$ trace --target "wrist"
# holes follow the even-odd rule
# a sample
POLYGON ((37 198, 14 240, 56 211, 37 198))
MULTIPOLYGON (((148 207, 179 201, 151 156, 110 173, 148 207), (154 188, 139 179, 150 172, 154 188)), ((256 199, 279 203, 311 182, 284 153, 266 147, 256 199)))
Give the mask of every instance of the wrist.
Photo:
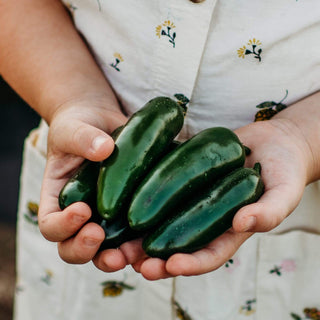
POLYGON ((300 152, 304 158, 304 161, 306 173, 306 185, 319 179, 320 179, 320 132, 319 128, 320 114, 319 102, 320 104, 320 92, 313 95, 294 104, 277 114, 271 121, 273 121, 284 128, 290 134, 291 134, 294 141, 299 148, 300 152))
POLYGON ((63 124, 65 119, 79 120, 80 122, 84 122, 100 129, 107 133, 110 133, 119 126, 124 124, 127 119, 121 111, 117 101, 113 97, 109 97, 103 94, 87 93, 86 94, 67 100, 54 107, 46 120, 50 126, 54 123, 56 124, 60 122, 60 119, 63 124))

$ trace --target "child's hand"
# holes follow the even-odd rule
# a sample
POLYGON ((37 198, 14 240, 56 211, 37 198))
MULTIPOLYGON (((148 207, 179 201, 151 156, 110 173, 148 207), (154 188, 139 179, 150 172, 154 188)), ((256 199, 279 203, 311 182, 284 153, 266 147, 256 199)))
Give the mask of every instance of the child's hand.
POLYGON ((134 268, 146 278, 152 280, 181 275, 197 275, 209 272, 218 268, 231 258, 244 241, 248 239, 254 232, 266 232, 278 226, 295 208, 298 204, 308 181, 307 163, 310 163, 310 149, 303 136, 297 128, 289 120, 277 119, 264 122, 254 123, 237 130, 240 140, 252 150, 252 154, 248 157, 246 165, 252 167, 255 162, 260 162, 262 167, 262 175, 265 185, 265 193, 257 203, 249 205, 241 209, 236 215, 233 222, 233 228, 228 231, 210 243, 207 247, 192 254, 175 254, 166 261, 155 258, 147 258, 141 249, 141 241, 130 242, 122 245, 119 251, 112 250, 108 252, 118 259, 124 259, 128 257, 134 268))
POLYGON ((42 187, 39 214, 39 226, 42 233, 48 240, 58 242, 59 253, 62 259, 70 263, 84 263, 90 261, 95 255, 104 237, 104 233, 101 227, 93 223, 86 224, 91 215, 91 209, 83 202, 74 203, 61 212, 58 203, 59 192, 75 169, 80 165, 84 158, 94 161, 100 161, 108 157, 114 149, 114 141, 106 132, 110 133, 117 127, 125 123, 127 119, 120 111, 111 110, 94 101, 84 101, 70 102, 57 110, 51 120, 48 139, 48 145, 47 162, 42 187))
POLYGON ((248 158, 246 165, 252 167, 255 162, 260 162, 262 167, 262 177, 265 184, 265 192, 258 202, 242 208, 236 215, 233 221, 233 228, 228 231, 210 243, 207 247, 192 254, 175 254, 166 262, 151 258, 136 264, 136 268, 148 279, 156 279, 169 276, 202 274, 217 269, 230 259, 244 241, 250 237, 253 232, 263 232, 271 230, 281 223, 297 206, 300 200, 307 182, 307 157, 310 157, 310 151, 303 137, 290 121, 282 120, 273 120, 266 122, 254 123, 237 130, 240 140, 252 150, 252 154, 248 158))

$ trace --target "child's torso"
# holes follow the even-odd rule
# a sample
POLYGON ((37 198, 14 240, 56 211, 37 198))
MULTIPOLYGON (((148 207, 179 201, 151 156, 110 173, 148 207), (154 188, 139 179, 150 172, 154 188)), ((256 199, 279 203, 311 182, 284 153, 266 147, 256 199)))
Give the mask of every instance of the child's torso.
POLYGON ((320 4, 318 0, 304 1, 273 0, 257 2, 253 0, 242 1, 232 0, 226 1, 208 0, 198 3, 187 0, 136 1, 130 0, 115 1, 99 0, 65 0, 74 18, 76 26, 86 39, 102 69, 116 93, 125 111, 130 115, 150 99, 159 95, 173 96, 180 93, 190 101, 183 137, 187 137, 206 127, 221 125, 234 129, 258 119, 265 119, 294 102, 320 89, 320 49, 316 39, 320 37, 320 4))

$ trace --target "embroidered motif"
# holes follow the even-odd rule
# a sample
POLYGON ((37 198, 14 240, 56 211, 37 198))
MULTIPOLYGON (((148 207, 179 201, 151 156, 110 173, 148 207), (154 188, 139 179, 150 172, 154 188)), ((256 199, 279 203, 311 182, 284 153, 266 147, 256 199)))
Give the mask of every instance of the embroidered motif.
POLYGON ((120 72, 120 70, 118 66, 120 62, 123 62, 124 60, 121 55, 120 53, 114 53, 115 63, 111 63, 110 66, 111 66, 116 70, 120 72))
POLYGON ((184 310, 182 308, 177 301, 174 301, 174 305, 176 316, 178 319, 185 320, 192 320, 192 319, 188 313, 184 310))
POLYGON ((41 276, 41 281, 42 281, 48 285, 51 285, 51 281, 53 276, 53 272, 51 270, 47 269, 46 271, 45 269, 45 274, 42 278, 41 276))
POLYGON ((281 277, 284 271, 286 273, 293 272, 296 270, 296 264, 294 260, 290 259, 286 259, 282 261, 280 265, 273 266, 275 267, 268 272, 271 274, 275 274, 281 277))
POLYGON ((294 313, 290 313, 291 317, 296 320, 302 320, 307 319, 320 320, 320 311, 316 308, 306 308, 303 310, 304 316, 302 317, 294 313))
POLYGON ((124 283, 125 282, 119 281, 107 281, 100 284, 103 286, 103 296, 106 297, 114 297, 118 296, 122 294, 124 289, 128 290, 132 290, 136 289, 134 287, 124 283))
POLYGON ((29 222, 35 225, 38 225, 38 211, 39 207, 37 203, 31 201, 27 203, 27 211, 24 215, 25 219, 29 222))
POLYGON ((171 34, 171 30, 175 28, 175 27, 174 23, 169 20, 168 20, 166 21, 160 25, 159 24, 156 28, 156 35, 160 38, 162 37, 160 36, 165 36, 169 38, 169 41, 173 46, 174 49, 175 47, 176 31, 171 34), (167 29, 164 29, 165 28, 167 29))
POLYGON ((254 122, 255 121, 261 121, 268 120, 274 116, 276 114, 286 108, 288 106, 282 103, 287 97, 288 95, 288 90, 286 90, 286 93, 284 97, 280 102, 268 101, 263 102, 255 107, 261 109, 261 110, 256 113, 254 122))
POLYGON ((233 259, 229 259, 225 264, 225 267, 228 268, 229 268, 229 266, 233 264, 234 260, 233 262, 233 259))
POLYGON ((290 313, 291 317, 296 320, 302 320, 302 318, 298 315, 294 313, 290 313))
POLYGON ((25 289, 26 288, 21 285, 17 284, 15 288, 15 293, 18 294, 21 292, 23 292, 25 289))
POLYGON ((227 272, 231 273, 240 265, 240 261, 238 257, 234 257, 236 258, 232 258, 227 261, 224 266, 225 266, 227 272))
POLYGON ((187 108, 187 104, 188 104, 190 100, 184 95, 180 93, 176 93, 175 95, 174 93, 174 97, 177 99, 177 103, 183 108, 184 114, 185 115, 186 115, 188 107, 187 108))
POLYGON ((261 61, 261 57, 262 49, 260 46, 263 44, 260 42, 261 41, 254 38, 252 40, 250 39, 247 44, 250 48, 247 48, 245 45, 237 50, 239 59, 240 58, 245 58, 245 56, 249 55, 253 55, 253 57, 259 60, 260 63, 261 61))
POLYGON ((244 315, 248 316, 254 313, 255 313, 256 310, 254 306, 256 302, 256 299, 251 299, 253 300, 247 300, 244 305, 240 307, 239 313, 244 315))

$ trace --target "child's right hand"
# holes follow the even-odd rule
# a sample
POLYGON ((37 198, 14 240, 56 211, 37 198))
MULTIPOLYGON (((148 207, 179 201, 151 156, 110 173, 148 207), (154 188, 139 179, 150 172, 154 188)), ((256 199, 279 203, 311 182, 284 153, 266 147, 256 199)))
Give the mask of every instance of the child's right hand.
MULTIPOLYGON (((104 74, 98 65, 87 45, 76 28, 62 1, 21 0, 18 7, 11 1, 1 1, 0 30, 0 74, 24 100, 44 119, 50 124, 48 143, 47 162, 42 187, 39 214, 39 225, 41 233, 48 239, 58 243, 59 253, 63 260, 72 263, 85 263, 92 259, 104 237, 104 231, 96 224, 86 224, 91 215, 91 209, 84 203, 76 203, 61 211, 58 205, 58 196, 61 189, 71 174, 85 158, 98 162, 108 157, 113 149, 113 141, 108 134, 127 121, 117 104, 117 99, 104 74)), ((101 269, 106 270, 103 256, 109 257, 109 253, 94 258, 101 269)), ((120 260, 111 256, 109 260, 117 269, 124 265, 120 260)))
POLYGON ((69 263, 85 263, 92 260, 105 236, 101 227, 93 223, 86 223, 91 215, 91 209, 83 202, 74 203, 61 211, 58 204, 59 193, 71 174, 80 164, 84 158, 94 161, 100 161, 108 157, 114 149, 114 143, 112 139, 107 133, 111 133, 115 128, 125 123, 127 119, 122 113, 114 108, 110 110, 98 101, 76 101, 70 102, 58 108, 51 119, 48 140, 47 161, 42 186, 39 213, 39 228, 46 239, 58 243, 59 254, 63 260, 69 263))

